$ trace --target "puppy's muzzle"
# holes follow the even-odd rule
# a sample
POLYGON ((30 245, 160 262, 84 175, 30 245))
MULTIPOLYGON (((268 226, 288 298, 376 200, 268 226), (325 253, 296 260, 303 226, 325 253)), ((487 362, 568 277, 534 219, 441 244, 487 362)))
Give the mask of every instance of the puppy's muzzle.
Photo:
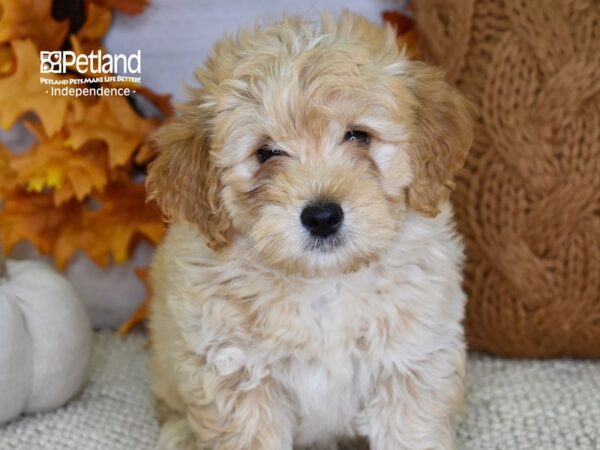
POLYGON ((341 207, 338 203, 330 202, 317 202, 309 205, 304 208, 300 216, 302 224, 310 233, 314 238, 326 238, 337 233, 341 227, 344 217, 344 213, 341 207))

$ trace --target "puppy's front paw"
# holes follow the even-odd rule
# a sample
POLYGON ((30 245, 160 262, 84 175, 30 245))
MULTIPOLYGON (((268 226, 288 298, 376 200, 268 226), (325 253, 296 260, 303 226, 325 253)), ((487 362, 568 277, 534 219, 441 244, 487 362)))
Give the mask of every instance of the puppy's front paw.
POLYGON ((157 446, 157 450, 202 450, 196 443, 195 437, 184 416, 175 416, 166 421, 161 428, 157 446))

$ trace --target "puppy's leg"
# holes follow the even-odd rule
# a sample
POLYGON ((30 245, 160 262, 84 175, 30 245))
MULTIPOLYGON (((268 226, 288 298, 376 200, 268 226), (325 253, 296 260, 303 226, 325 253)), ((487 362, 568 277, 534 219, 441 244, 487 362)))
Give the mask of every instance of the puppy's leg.
POLYGON ((454 418, 462 402, 463 392, 464 354, 457 358, 441 357, 437 362, 432 359, 410 373, 399 373, 391 375, 381 380, 367 412, 369 419, 368 432, 371 450, 452 450, 456 449, 454 418))
POLYGON ((182 415, 171 415, 161 426, 157 448, 159 450, 201 450, 196 441, 195 436, 188 423, 187 419, 182 415))
POLYGON ((281 387, 275 382, 269 379, 263 379, 260 384, 249 389, 240 385, 244 380, 240 377, 236 381, 235 377, 218 377, 213 373, 203 381, 201 398, 198 398, 199 391, 195 391, 196 397, 184 397, 193 400, 188 403, 187 412, 188 424, 195 434, 199 449, 222 450, 292 450, 292 430, 294 415, 287 396, 281 387))

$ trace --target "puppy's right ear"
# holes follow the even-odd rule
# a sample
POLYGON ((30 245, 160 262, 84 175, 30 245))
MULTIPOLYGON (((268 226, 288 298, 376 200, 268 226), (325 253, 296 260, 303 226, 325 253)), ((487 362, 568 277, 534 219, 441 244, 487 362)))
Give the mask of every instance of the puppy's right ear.
POLYGON ((232 233, 231 221, 221 202, 222 184, 220 170, 213 165, 210 153, 210 142, 205 127, 199 126, 197 116, 184 112, 156 131, 154 138, 159 150, 157 158, 149 165, 146 183, 149 200, 155 200, 169 220, 182 221, 196 224, 208 240, 208 246, 216 250, 226 247, 230 241, 232 233))

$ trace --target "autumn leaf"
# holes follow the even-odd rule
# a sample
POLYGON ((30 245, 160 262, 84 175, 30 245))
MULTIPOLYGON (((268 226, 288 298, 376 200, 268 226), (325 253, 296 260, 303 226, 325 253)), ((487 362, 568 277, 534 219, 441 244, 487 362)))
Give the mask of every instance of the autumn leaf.
MULTIPOLYGON (((16 40, 11 43, 16 59, 16 69, 14 73, 0 79, 0 126, 4 129, 10 129, 21 116, 27 112, 34 112, 39 118, 44 128, 45 133, 50 136, 59 131, 63 124, 69 105, 78 106, 78 102, 68 97, 53 96, 48 93, 49 87, 40 83, 40 65, 39 54, 32 40, 16 40)), ((45 74, 48 79, 59 79, 55 74, 45 74)))
POLYGON ((52 197, 47 195, 26 193, 19 190, 16 190, 6 195, 4 207, 0 214, 0 225, 5 251, 7 255, 15 245, 23 240, 29 241, 43 254, 49 254, 54 257, 59 267, 64 268, 66 263, 77 249, 77 245, 70 244, 63 239, 61 243, 59 238, 63 235, 75 237, 79 235, 82 228, 81 215, 84 205, 74 201, 66 203, 58 207, 54 203, 52 197), (68 243, 68 250, 60 247, 68 243))
POLYGON ((68 21, 57 22, 51 15, 52 0, 0 0, 0 43, 26 38, 30 39, 42 50, 56 50, 60 49, 67 35, 69 27, 68 21))
MULTIPOLYGON (((157 93, 146 87, 136 84, 110 83, 110 87, 121 87, 128 86, 132 88, 135 87, 136 93, 134 96, 141 96, 147 99, 157 110, 160 115, 162 120, 166 120, 174 115, 174 109, 171 100, 171 95, 162 95, 157 93)), ((156 156, 157 152, 155 144, 149 140, 144 140, 133 157, 136 164, 143 165, 149 162, 156 156)))
POLYGON ((68 127, 70 134, 68 145, 77 148, 91 140, 98 139, 107 143, 109 154, 109 168, 125 165, 131 158, 148 133, 152 131, 158 124, 158 120, 145 119, 139 116, 125 98, 119 97, 101 97, 96 104, 88 108, 81 122, 70 123, 68 127))
POLYGON ((136 275, 141 279, 145 286, 147 295, 144 301, 134 312, 118 329, 118 334, 122 336, 127 334, 137 326, 144 322, 148 318, 150 311, 151 288, 148 276, 148 268, 135 268, 136 275))
POLYGON ((157 243, 161 238, 164 232, 164 226, 156 209, 150 205, 146 205, 142 186, 129 182, 120 182, 110 187, 109 191, 97 196, 100 206, 98 210, 90 210, 86 209, 82 215, 82 226, 75 233, 69 234, 65 233, 57 238, 54 256, 59 266, 70 259, 75 250, 82 250, 100 266, 106 267, 111 261, 118 264, 128 260, 131 251, 140 238, 146 238, 153 243, 157 243))
POLYGON ((385 23, 389 23, 394 27, 398 35, 404 34, 412 29, 414 25, 414 21, 409 16, 405 15, 398 11, 387 10, 382 13, 382 17, 385 23))
MULTIPOLYGON (((140 13, 149 3, 145 0, 84 0, 85 21, 80 6, 63 0, 61 17, 68 17, 60 23, 51 17, 50 9, 58 3, 50 0, 0 0, 0 128, 9 129, 19 120, 25 120, 38 141, 24 153, 15 155, 0 145, 0 197, 4 197, 0 209, 0 234, 7 252, 20 241, 29 241, 43 254, 51 255, 59 269, 64 269, 75 253, 82 251, 98 264, 121 263, 129 258, 132 250, 142 238, 157 244, 164 232, 164 225, 156 205, 146 203, 143 183, 134 182, 137 172, 129 172, 135 164, 145 164, 155 156, 155 148, 144 140, 163 118, 172 114, 169 97, 156 94, 140 85, 135 85, 136 95, 145 96, 161 113, 155 118, 145 118, 133 107, 135 99, 120 97, 91 96, 76 98, 50 95, 50 85, 40 84, 40 49, 56 50, 65 46, 79 54, 102 49, 102 39, 110 26, 114 9, 129 13, 140 13), (65 42, 70 24, 75 33, 65 42)), ((46 79, 64 82, 72 78, 83 78, 90 74, 43 74, 46 79)))
POLYGON ((110 27, 112 20, 112 12, 109 8, 93 3, 89 3, 87 9, 87 15, 86 20, 82 28, 77 32, 76 36, 81 41, 98 41, 104 37, 110 27))
POLYGON ((163 116, 164 119, 168 119, 174 115, 174 109, 171 100, 172 95, 162 95, 157 93, 146 87, 142 86, 138 86, 136 89, 136 93, 141 95, 149 100, 152 104, 156 106, 163 116))
POLYGON ((133 97, 138 96, 144 97, 146 99, 153 105, 160 114, 162 119, 167 119, 173 116, 175 112, 171 99, 172 96, 168 94, 159 94, 146 87, 134 82, 112 82, 105 84, 109 87, 114 87, 129 88, 134 92, 133 97))
POLYGON ((57 264, 65 264, 77 250, 82 250, 94 261, 99 265, 105 267, 112 262, 117 264, 125 262, 128 258, 140 239, 145 239, 154 244, 158 243, 164 235, 165 227, 157 207, 152 203, 146 203, 144 185, 135 183, 130 180, 124 178, 108 185, 104 192, 94 195, 91 202, 92 207, 84 210, 79 224, 75 221, 76 230, 61 234, 56 240, 54 255, 57 264))
POLYGON ((148 163, 156 157, 157 153, 157 149, 155 144, 147 140, 142 143, 142 144, 136 153, 134 157, 134 162, 139 165, 144 165, 148 163))
MULTIPOLYGON (((87 55, 94 51, 101 51, 106 54, 106 50, 102 47, 101 41, 95 40, 80 40, 76 35, 71 35, 69 39, 71 46, 71 50, 78 56, 83 54, 87 55)), ((91 66, 87 66, 85 71, 77 71, 81 75, 86 76, 91 78, 96 77, 103 75, 110 75, 110 73, 94 73, 91 71, 92 67, 91 66)), ((74 66, 68 66, 68 70, 76 71, 74 66)))
POLYGON ((17 175, 10 165, 10 161, 12 156, 9 150, 0 142, 0 199, 4 198, 4 197, 9 191, 13 189, 16 184, 17 175))
POLYGON ((397 41, 398 47, 402 48, 402 47, 406 48, 409 55, 414 58, 418 57, 417 35, 415 26, 414 25, 414 20, 410 17, 398 11, 387 10, 382 13, 383 22, 389 23, 395 28, 397 35, 397 41))
POLYGON ((96 4, 104 5, 108 6, 126 14, 135 15, 143 12, 146 7, 150 4, 150 0, 94 0, 96 4))
POLYGON ((51 196, 34 193, 26 193, 19 190, 11 192, 6 196, 4 208, 0 213, 0 229, 7 254, 21 240, 30 241, 43 254, 50 254, 59 268, 63 270, 76 251, 83 251, 100 266, 107 266, 110 262, 121 263, 128 259, 132 250, 140 239, 144 238, 155 244, 162 238, 165 228, 157 208, 152 204, 145 203, 145 186, 129 181, 118 181, 96 196, 99 205, 96 209, 93 204, 70 201, 56 207, 51 196))
POLYGON ((161 214, 155 204, 146 202, 146 193, 144 185, 128 180, 114 182, 108 185, 104 192, 97 194, 96 198, 101 206, 98 210, 90 213, 90 218, 98 238, 96 248, 88 248, 87 253, 102 264, 105 260, 97 256, 103 253, 110 253, 115 263, 121 263, 127 260, 131 250, 140 238, 145 238, 153 244, 159 243, 164 234, 165 226, 161 218, 161 214))
POLYGON ((18 182, 26 187, 27 191, 42 192, 47 189, 52 189, 55 204, 59 205, 75 197, 81 201, 95 189, 102 191, 107 183, 108 172, 107 153, 105 145, 101 142, 93 141, 87 143, 77 150, 65 145, 66 136, 64 132, 58 133, 49 139, 35 131, 40 142, 27 152, 14 158, 10 166, 16 171, 18 182))
POLYGON ((13 72, 15 65, 15 60, 13 52, 9 44, 0 44, 0 77, 7 75, 13 72))

